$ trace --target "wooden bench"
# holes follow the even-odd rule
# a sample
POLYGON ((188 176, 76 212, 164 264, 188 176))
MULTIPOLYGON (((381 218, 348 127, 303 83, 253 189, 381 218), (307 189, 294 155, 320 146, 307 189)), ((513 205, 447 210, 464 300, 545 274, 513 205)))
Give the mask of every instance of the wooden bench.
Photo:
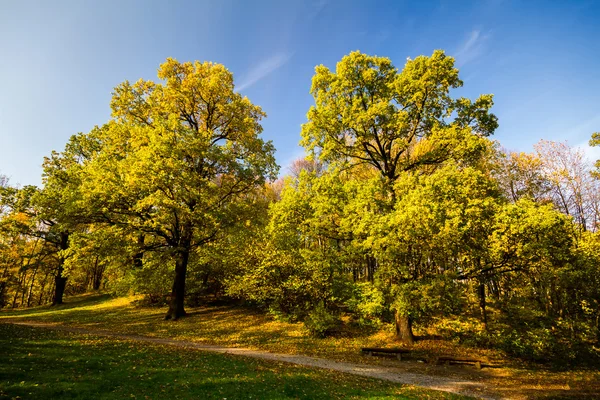
POLYGON ((481 360, 469 358, 452 357, 446 356, 435 357, 433 364, 439 364, 443 363, 447 365, 454 364, 468 364, 475 365, 476 369, 481 369, 483 364, 481 360))
POLYGON ((369 356, 372 356, 378 353, 381 354, 395 354, 398 359, 398 360, 402 360, 402 354, 405 354, 410 352, 411 351, 405 349, 399 348, 362 348, 361 350, 363 354, 365 354, 369 356))

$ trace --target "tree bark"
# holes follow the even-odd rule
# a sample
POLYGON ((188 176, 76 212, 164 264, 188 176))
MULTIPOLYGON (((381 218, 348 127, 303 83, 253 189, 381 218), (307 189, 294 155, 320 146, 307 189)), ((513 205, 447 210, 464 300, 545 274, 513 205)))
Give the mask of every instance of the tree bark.
POLYGON ((415 338, 412 329, 412 321, 409 316, 396 311, 395 316, 396 332, 396 336, 400 341, 404 343, 412 346, 415 342, 415 338))
POLYGON ((97 272, 94 277, 92 288, 94 291, 98 291, 100 288, 102 281, 102 277, 103 275, 101 271, 99 272, 97 272))
POLYGON ((488 331, 487 311, 486 308, 486 301, 485 284, 481 281, 478 282, 477 292, 479 301, 479 305, 481 318, 485 331, 488 331))
POLYGON ((141 269, 143 266, 143 262, 144 250, 143 250, 145 242, 145 238, 144 234, 139 234, 137 239, 138 251, 133 255, 132 259, 133 265, 135 269, 141 269))
POLYGON ((42 304, 44 292, 48 278, 49 273, 50 272, 46 271, 44 278, 41 282, 40 294, 38 299, 37 304, 38 306, 42 304))
POLYGON ((27 300, 27 307, 30 307, 31 305, 31 301, 33 293, 33 287, 35 282, 35 278, 37 274, 39 267, 39 260, 38 263, 35 268, 30 282, 27 300))
POLYGON ((17 285, 13 299, 11 308, 13 309, 16 308, 16 304, 19 294, 19 290, 21 289, 25 290, 22 287, 25 280, 25 276, 26 272, 25 271, 21 271, 19 275, 18 285, 17 285))
POLYGON ((597 305, 596 318, 595 317, 596 329, 596 343, 599 344, 600 344, 600 302, 596 301, 597 305))
POLYGON ((186 315, 184 307, 185 293, 185 283, 190 250, 189 242, 184 247, 179 250, 176 256, 175 277, 170 298, 169 309, 165 317, 166 320, 175 320, 186 315))
POLYGON ((58 305, 63 304, 63 298, 67 280, 67 278, 62 276, 62 266, 60 269, 61 271, 55 275, 55 287, 53 300, 51 305, 58 305))
POLYGON ((5 294, 6 282, 4 281, 0 281, 0 309, 4 307, 6 305, 5 296, 4 298, 5 294))
POLYGON ((2 308, 7 304, 5 297, 5 291, 7 287, 7 279, 6 281, 8 274, 9 264, 6 264, 6 265, 2 274, 2 276, 0 276, 0 308, 2 308))
POLYGON ((99 263, 99 256, 96 256, 93 268, 92 281, 92 288, 95 292, 99 290, 101 285, 105 267, 104 265, 99 263))
MULTIPOLYGON (((63 276, 65 259, 62 255, 59 259, 59 264, 55 276, 55 283, 54 294, 52 302, 52 305, 58 305, 63 304, 63 297, 66 285, 67 278, 63 276)), ((64 250, 68 249, 69 234, 65 232, 61 232, 60 237, 59 249, 64 250)))
POLYGON ((20 307, 23 307, 25 303, 25 298, 27 291, 28 287, 27 282, 27 274, 25 274, 23 281, 23 285, 21 297, 20 302, 20 307))
POLYGON ((49 291, 48 289, 48 294, 45 302, 51 304, 54 297, 55 288, 56 284, 54 279, 52 279, 50 280, 51 284, 49 291))

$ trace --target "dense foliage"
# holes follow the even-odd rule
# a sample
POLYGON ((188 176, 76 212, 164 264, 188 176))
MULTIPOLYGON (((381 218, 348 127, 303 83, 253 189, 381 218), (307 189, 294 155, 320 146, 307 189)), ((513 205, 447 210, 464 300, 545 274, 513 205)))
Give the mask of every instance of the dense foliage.
MULTIPOLYGON (((62 152, 54 152, 44 162, 44 187, 15 187, 0 179, 0 307, 26 307, 50 302, 60 305, 64 291, 69 294, 93 290, 145 294, 149 302, 169 304, 167 320, 185 316, 184 304, 199 304, 214 298, 238 300, 272 313, 275 317, 304 322, 309 332, 319 337, 336 333, 344 322, 365 329, 395 329, 399 340, 410 345, 427 329, 472 345, 495 347, 525 358, 548 361, 560 355, 574 361, 597 360, 600 343, 600 165, 593 166, 581 151, 565 144, 541 140, 532 154, 508 152, 489 138, 498 126, 491 94, 473 100, 451 95, 462 83, 452 58, 437 50, 431 55, 409 59, 401 70, 388 59, 354 52, 344 57, 333 70, 318 65, 312 84, 315 105, 309 110, 301 139, 310 156, 293 164, 289 175, 277 181, 273 146, 260 138, 263 110, 235 92, 232 74, 222 65, 210 63, 181 63, 169 58, 158 70, 159 83, 142 80, 117 86, 111 104, 113 117, 104 125, 72 137, 62 152)), ((594 133, 590 145, 600 144, 599 133, 594 133)))

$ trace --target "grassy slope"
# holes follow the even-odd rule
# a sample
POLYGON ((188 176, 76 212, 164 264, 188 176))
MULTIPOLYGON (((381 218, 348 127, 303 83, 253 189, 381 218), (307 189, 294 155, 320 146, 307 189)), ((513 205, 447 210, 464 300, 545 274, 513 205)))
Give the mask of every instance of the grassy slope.
MULTIPOLYGON (((304 354, 345 361, 386 365, 393 364, 409 371, 450 376, 484 381, 493 386, 499 385, 508 387, 511 397, 518 392, 530 397, 565 395, 577 398, 587 396, 600 398, 600 371, 577 371, 558 373, 518 368, 486 369, 478 371, 468 368, 443 368, 414 363, 397 363, 388 359, 364 357, 360 355, 360 346, 394 346, 393 333, 384 331, 347 335, 324 339, 315 339, 306 336, 301 324, 292 324, 274 321, 267 316, 247 309, 231 307, 201 307, 188 310, 191 316, 175 322, 163 321, 164 308, 136 307, 134 303, 135 298, 112 298, 106 295, 86 295, 67 299, 67 304, 59 307, 41 307, 25 310, 0 312, 0 319, 11 318, 58 323, 100 329, 107 329, 118 332, 170 338, 230 346, 240 346, 292 354, 304 354)), ((499 354, 490 352, 474 352, 447 342, 436 340, 423 340, 416 345, 416 357, 432 352, 475 356, 495 362, 502 361, 499 354)))
POLYGON ((110 399, 133 398, 150 399, 171 398, 234 399, 238 398, 277 399, 287 398, 304 399, 373 398, 378 399, 461 398, 441 393, 396 385, 371 379, 259 360, 158 346, 44 329, 0 324, 0 398, 55 399, 110 399))
MULTIPOLYGON (((276 321, 268 316, 253 310, 230 306, 187 308, 189 316, 178 321, 164 321, 165 308, 145 307, 136 307, 134 297, 111 298, 107 295, 84 295, 65 300, 67 304, 57 307, 42 306, 30 309, 1 312, 0 318, 17 318, 38 321, 61 323, 91 328, 107 329, 124 333, 148 335, 236 347, 246 347, 290 354, 301 354, 354 362, 366 362, 379 363, 380 359, 365 359, 360 353, 360 347, 388 346, 394 342, 394 335, 392 331, 346 332, 336 336, 323 339, 309 337, 301 324, 276 321)), ((417 353, 425 357, 432 347, 441 352, 445 350, 453 355, 474 356, 472 351, 455 347, 449 343, 438 341, 420 341, 416 347, 417 353)), ((499 361, 497 353, 480 351, 476 356, 491 361, 499 361)))

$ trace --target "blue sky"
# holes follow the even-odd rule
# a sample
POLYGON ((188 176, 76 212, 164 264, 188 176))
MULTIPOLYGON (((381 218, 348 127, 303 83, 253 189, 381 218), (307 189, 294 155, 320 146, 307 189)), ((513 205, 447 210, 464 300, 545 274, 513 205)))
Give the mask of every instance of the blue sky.
POLYGON ((11 184, 41 184, 41 161, 53 150, 61 150, 69 136, 107 121, 110 114, 109 103, 113 87, 125 80, 156 79, 156 68, 167 58, 221 62, 233 72, 238 90, 266 110, 264 137, 274 142, 283 174, 288 163, 304 153, 299 145, 300 127, 313 100, 308 92, 315 65, 333 66, 342 56, 354 50, 391 58, 400 69, 408 58, 442 49, 456 57, 465 85, 455 94, 472 97, 485 93, 494 93, 500 127, 493 138, 509 149, 527 151, 541 138, 585 146, 592 132, 600 129, 600 1, 530 1, 488 0, 472 1, 352 1, 348 0, 264 1, 239 0, 189 1, 79 0, 41 1, 0 1, 0 173, 10 176, 11 184))

